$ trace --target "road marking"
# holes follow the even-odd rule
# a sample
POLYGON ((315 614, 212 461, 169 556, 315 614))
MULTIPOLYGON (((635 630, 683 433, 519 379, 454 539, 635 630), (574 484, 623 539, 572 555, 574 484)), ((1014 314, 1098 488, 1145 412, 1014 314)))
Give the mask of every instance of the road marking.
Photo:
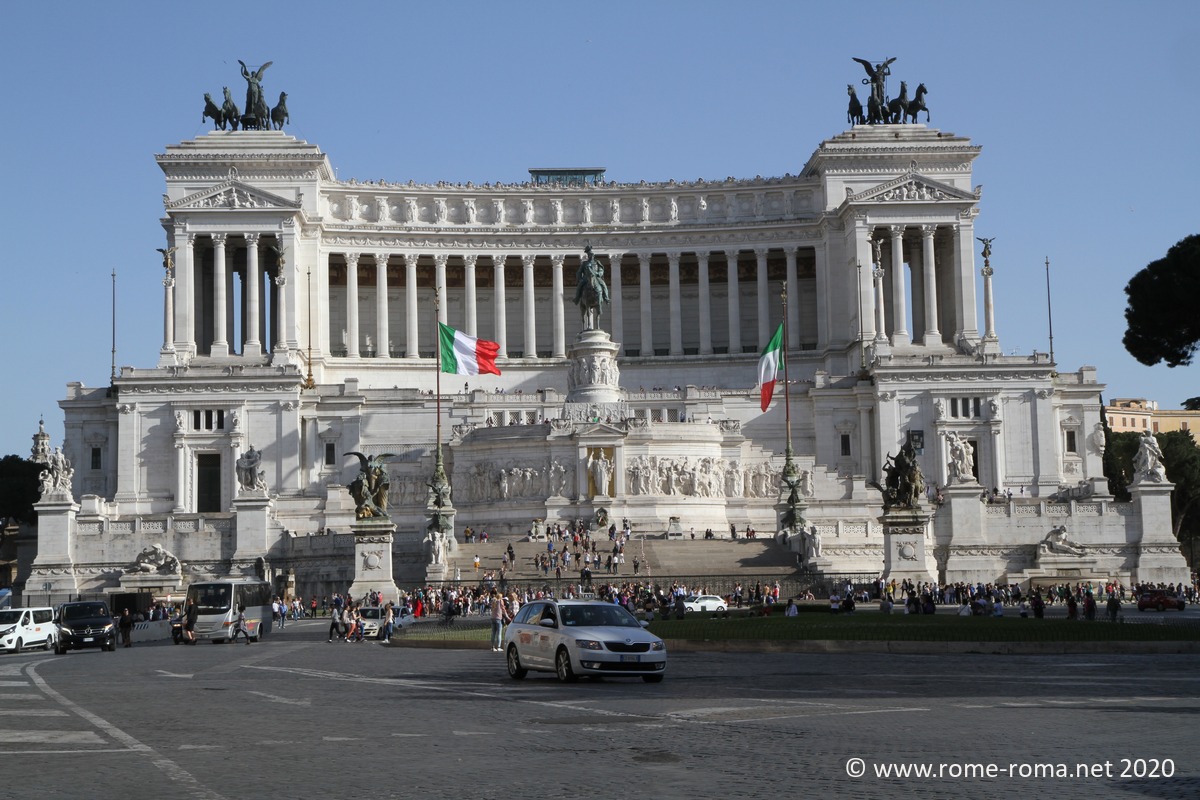
POLYGON ((14 681, 0 680, 0 687, 10 688, 17 687, 29 687, 30 685, 29 681, 14 681))
POLYGON ((468 736, 485 735, 489 735, 489 732, 483 731, 460 731, 456 730, 452 731, 453 735, 460 736, 468 736))
POLYGON ((105 744, 104 740, 94 731, 34 731, 0 730, 0 743, 11 743, 32 744, 36 743, 53 744, 105 744))
POLYGON ((0 693, 0 700, 41 700, 45 699, 44 696, 36 694, 10 694, 0 693))
POLYGON ((68 716, 67 712, 55 709, 0 709, 0 716, 29 716, 52 717, 63 717, 68 716))
POLYGON ((249 694, 260 696, 272 702, 291 705, 306 706, 311 706, 311 699, 305 699, 299 700, 257 691, 248 691, 249 694))
POLYGON ((161 755, 156 751, 95 714, 73 702, 51 687, 36 671, 36 666, 47 661, 36 661, 25 666, 25 673, 42 692, 76 715, 86 720, 113 739, 125 745, 130 752, 147 753, 151 755, 151 763, 165 774, 167 778, 181 785, 189 795, 197 800, 227 800, 224 796, 204 786, 193 776, 175 762, 161 755))
POLYGON ((338 737, 324 736, 322 740, 328 742, 359 741, 364 739, 361 737, 338 737))
POLYGON ((185 678, 189 679, 193 677, 195 673, 174 673, 159 669, 155 671, 159 673, 164 677, 185 678))

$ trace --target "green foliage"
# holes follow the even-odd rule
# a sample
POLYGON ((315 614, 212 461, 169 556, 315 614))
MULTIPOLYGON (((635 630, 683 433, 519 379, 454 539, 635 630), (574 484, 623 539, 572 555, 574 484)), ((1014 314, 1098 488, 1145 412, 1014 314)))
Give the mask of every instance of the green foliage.
POLYGON ((1141 363, 1151 366, 1163 360, 1170 367, 1190 364, 1200 339, 1200 315, 1196 311, 1200 295, 1200 235, 1191 235, 1172 246, 1165 257, 1152 262, 1132 277, 1125 289, 1128 299, 1126 313, 1127 330, 1122 341, 1126 350, 1141 363))
POLYGON ((12 522, 32 523, 37 519, 33 507, 40 497, 39 481, 38 477, 42 469, 41 465, 15 455, 8 455, 0 459, 0 532, 12 522))
POLYGON ((1182 407, 1184 410, 1195 411, 1200 410, 1200 397, 1193 397, 1183 401, 1182 407))
POLYGON ((1200 501, 1200 453, 1190 431, 1174 431, 1156 436, 1163 453, 1163 459, 1168 480, 1176 485, 1172 495, 1172 515, 1175 535, 1182 541, 1199 533, 1200 501))
POLYGON ((1133 477, 1133 461, 1138 449, 1139 435, 1135 432, 1113 432, 1106 428, 1107 444, 1103 459, 1104 473, 1108 481, 1110 491, 1119 502, 1128 502, 1132 497, 1127 488, 1133 477))

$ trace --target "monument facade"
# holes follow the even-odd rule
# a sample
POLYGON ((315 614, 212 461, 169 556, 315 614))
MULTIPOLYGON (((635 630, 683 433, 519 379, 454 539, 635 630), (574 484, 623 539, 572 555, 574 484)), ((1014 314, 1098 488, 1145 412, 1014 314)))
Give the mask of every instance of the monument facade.
MULTIPOLYGON (((428 484, 434 468, 436 321, 498 344, 499 374, 441 383, 446 462, 457 521, 498 536, 526 534, 533 523, 628 518, 639 532, 662 533, 675 516, 684 528, 776 530, 784 460, 783 395, 762 414, 755 385, 757 357, 782 319, 781 293, 786 290, 792 440, 806 526, 785 545, 829 572, 879 573, 914 549, 886 553, 878 490, 888 456, 909 443, 926 483, 921 570, 943 580, 1000 580, 1036 568, 1041 542, 1059 524, 1087 546, 1088 569, 1130 581, 1186 578, 1182 558, 1163 551, 1162 511, 1112 503, 1091 434, 1099 423, 1102 386, 1091 366, 1068 371, 1043 353, 1002 354, 990 282, 1022 279, 987 242, 981 271, 974 252, 982 191, 971 183, 979 146, 947 130, 879 118, 823 140, 793 174, 745 179, 434 184, 336 178, 330 155, 268 124, 213 132, 166 147, 156 158, 164 174, 164 333, 158 363, 122 369, 110 389, 68 384, 62 466, 49 470, 38 556, 28 580, 74 591, 103 591, 154 542, 175 554, 186 579, 261 571, 292 574, 302 595, 340 591, 355 577, 354 559, 403 584, 455 559, 453 524, 430 527, 428 484), (354 524, 378 518, 386 523, 356 555, 354 524), (995 489, 1009 500, 984 505, 978 497, 995 489)), ((258 116, 263 113, 263 70, 243 67, 258 116)), ((1163 484, 1150 466, 1141 501, 1164 502, 1163 484)))

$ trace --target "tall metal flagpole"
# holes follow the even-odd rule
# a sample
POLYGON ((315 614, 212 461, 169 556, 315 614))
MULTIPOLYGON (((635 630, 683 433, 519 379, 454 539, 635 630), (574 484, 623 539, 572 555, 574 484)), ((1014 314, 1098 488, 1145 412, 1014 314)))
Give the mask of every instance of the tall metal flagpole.
POLYGON ((441 360, 441 339, 439 323, 440 299, 438 287, 434 287, 435 300, 435 312, 433 316, 434 332, 434 337, 436 344, 435 370, 436 374, 435 384, 436 402, 435 400, 436 416, 435 436, 436 440, 435 473, 434 478, 436 484, 439 478, 444 479, 444 468, 442 456, 441 421, 440 403, 441 399, 440 384, 440 377, 442 369, 441 360))
POLYGON ((110 387, 115 383, 116 373, 116 275, 115 267, 111 273, 112 283, 112 296, 111 300, 112 310, 112 333, 110 377, 110 387))
POLYGON ((1050 275, 1050 264, 1049 259, 1047 256, 1045 262, 1046 277, 1047 297, 1047 305, 1049 329, 1049 355, 1051 363, 1054 363, 1053 334, 1050 275))
POLYGON ((784 504, 783 517, 781 521, 788 532, 788 544, 797 533, 797 528, 803 526, 804 522, 802 515, 805 507, 799 492, 800 475, 794 461, 792 442, 790 416, 790 386, 787 349, 788 345, 788 301, 786 287, 781 293, 783 312, 783 340, 780 345, 783 358, 786 443, 785 450, 785 464, 781 480, 783 489, 787 494, 784 504))

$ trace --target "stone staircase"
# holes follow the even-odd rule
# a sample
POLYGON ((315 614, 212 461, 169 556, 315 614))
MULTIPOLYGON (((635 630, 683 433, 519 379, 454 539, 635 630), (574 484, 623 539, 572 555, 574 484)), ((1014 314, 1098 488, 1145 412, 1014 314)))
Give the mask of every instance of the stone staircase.
MULTIPOLYGON (((796 556, 769 538, 729 540, 635 538, 625 545, 625 561, 618 574, 627 577, 633 576, 633 558, 641 560, 640 576, 681 576, 750 574, 787 576, 797 572, 796 556)), ((530 542, 515 538, 492 537, 488 543, 459 544, 450 560, 448 578, 458 569, 462 582, 482 579, 488 570, 498 576, 503 555, 511 542, 517 561, 505 574, 510 581, 529 581, 546 578, 533 564, 533 558, 548 551, 546 542, 530 542), (480 561, 478 574, 473 567, 473 559, 478 554, 480 561)), ((605 536, 597 545, 602 563, 611 550, 612 543, 605 536)), ((605 574, 603 566, 593 569, 593 577, 599 577, 605 574)), ((579 575, 573 558, 573 570, 570 576, 565 572, 563 578, 579 575)), ((550 577, 555 577, 552 567, 550 577)), ((556 550, 562 546, 556 542, 556 550)))

